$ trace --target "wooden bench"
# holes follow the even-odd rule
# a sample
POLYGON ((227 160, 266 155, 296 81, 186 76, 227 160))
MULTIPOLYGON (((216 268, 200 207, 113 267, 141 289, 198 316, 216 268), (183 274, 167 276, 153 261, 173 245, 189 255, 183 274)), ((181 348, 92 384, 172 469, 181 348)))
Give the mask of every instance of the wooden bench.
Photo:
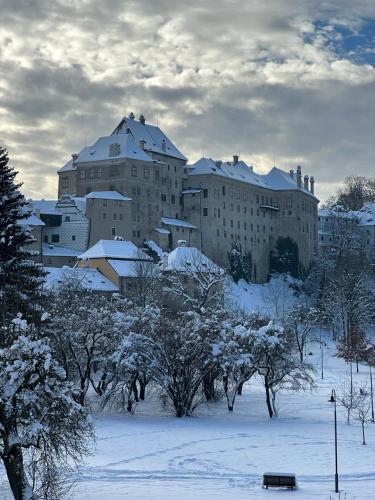
POLYGON ((296 479, 295 474, 289 473, 263 473, 263 487, 269 488, 270 487, 279 487, 290 488, 293 490, 296 486, 296 479))

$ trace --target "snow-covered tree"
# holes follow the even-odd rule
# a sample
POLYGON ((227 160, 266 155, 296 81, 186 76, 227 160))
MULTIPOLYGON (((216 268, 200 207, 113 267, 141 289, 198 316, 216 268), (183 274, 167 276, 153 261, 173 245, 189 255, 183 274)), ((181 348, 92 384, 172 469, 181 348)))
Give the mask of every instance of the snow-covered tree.
POLYGON ((60 287, 57 293, 53 296, 49 310, 49 316, 48 333, 59 361, 66 371, 69 380, 76 382, 80 388, 79 402, 84 405, 90 384, 100 396, 107 384, 108 366, 112 355, 115 351, 121 339, 121 330, 123 326, 123 316, 118 313, 119 307, 123 307, 118 300, 83 290, 77 292, 68 285, 68 287, 60 287))
POLYGON ((359 393, 359 397, 357 405, 355 410, 355 414, 354 418, 361 423, 362 433, 362 444, 366 446, 365 429, 365 424, 371 420, 370 411, 370 401, 369 394, 366 388, 360 388, 359 393))
MULTIPOLYGON (((48 461, 57 467, 66 465, 70 460, 79 460, 87 449, 87 440, 91 435, 91 427, 85 410, 76 400, 76 389, 72 383, 67 381, 65 370, 53 359, 53 353, 47 342, 43 339, 31 340, 30 335, 30 328, 22 318, 18 317, 10 324, 2 327, 1 334, 10 335, 4 330, 12 330, 11 335, 15 339, 11 345, 0 349, 0 457, 4 465, 12 492, 16 500, 30 500, 33 496, 33 489, 30 484, 25 461, 25 450, 36 449, 40 460, 48 461)), ((36 486, 43 485, 43 478, 39 477, 36 486)))
POLYGON ((199 391, 203 380, 212 367, 212 343, 201 316, 192 312, 183 312, 177 313, 166 310, 162 310, 158 319, 152 328, 144 334, 134 336, 134 343, 137 343, 136 349, 140 352, 147 371, 152 379, 168 397, 172 403, 177 417, 188 416, 201 401, 202 397, 199 391))
POLYGON ((27 250, 27 245, 32 241, 32 237, 26 225, 19 223, 27 218, 30 214, 23 196, 20 191, 21 184, 14 181, 17 174, 10 165, 6 150, 0 147, 0 324, 5 324, 19 313, 22 313, 24 318, 34 323, 39 320, 42 313, 41 303, 43 296, 43 291, 40 285, 43 279, 44 273, 40 265, 31 260, 30 251, 27 250))
POLYGON ((265 389, 267 406, 270 418, 277 416, 276 397, 278 391, 282 389, 295 391, 300 390, 306 390, 313 387, 313 379, 311 375, 313 371, 312 367, 305 363, 301 363, 297 356, 293 353, 293 344, 289 337, 281 326, 270 322, 269 324, 259 329, 256 333, 253 354, 257 360, 258 366, 258 372, 262 379, 265 389))
POLYGON ((257 373, 258 367, 258 361, 254 355, 254 347, 256 335, 254 328, 254 323, 259 322, 259 318, 243 318, 239 320, 229 316, 222 323, 217 342, 213 344, 213 355, 220 369, 220 373, 223 378, 224 391, 226 396, 229 411, 233 411, 236 396, 244 383, 251 379, 251 377, 257 373))
POLYGON ((345 380, 342 384, 341 390, 339 391, 338 400, 340 404, 344 407, 347 413, 347 423, 350 423, 350 416, 352 412, 354 412, 357 408, 361 398, 360 387, 356 384, 353 383, 352 379, 351 378, 349 382, 345 380))
POLYGON ((289 312, 286 318, 285 325, 286 329, 291 335, 295 343, 295 346, 299 354, 301 363, 303 362, 305 353, 307 346, 312 340, 312 331, 318 319, 318 312, 315 308, 309 307, 301 303, 296 303, 289 312))

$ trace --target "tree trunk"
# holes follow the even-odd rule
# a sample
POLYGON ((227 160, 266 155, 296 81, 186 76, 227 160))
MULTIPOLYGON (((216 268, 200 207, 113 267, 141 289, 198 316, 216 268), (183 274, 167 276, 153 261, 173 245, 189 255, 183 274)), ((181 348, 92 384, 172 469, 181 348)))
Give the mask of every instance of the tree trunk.
POLYGON ((267 376, 266 375, 264 380, 265 382, 266 400, 266 401, 270 419, 271 418, 273 417, 273 412, 270 395, 270 389, 267 376))
POLYGON ((137 402, 139 401, 138 390, 137 384, 137 380, 136 377, 132 383, 132 389, 134 396, 135 401, 137 402))
POLYGON ((366 445, 365 436, 364 422, 362 420, 362 429, 363 443, 361 444, 366 445))
POLYGON ((274 414, 275 418, 276 417, 278 416, 278 412, 276 406, 276 391, 274 391, 271 387, 272 400, 271 398, 272 407, 274 414))
POLYGON ((141 401, 145 400, 145 396, 146 386, 148 385, 148 381, 146 375, 142 374, 141 374, 138 379, 140 387, 139 397, 141 401))
POLYGON ((16 500, 31 500, 33 495, 32 490, 27 480, 24 468, 22 450, 20 446, 15 446, 9 454, 3 454, 3 462, 6 470, 8 481, 15 499, 16 500))
POLYGON ((216 378, 214 373, 211 371, 204 377, 203 382, 203 389, 204 395, 207 401, 211 401, 215 400, 215 387, 214 383, 216 378))
POLYGON ((241 382, 238 388, 237 393, 237 394, 241 396, 242 394, 242 393, 244 382, 241 382))

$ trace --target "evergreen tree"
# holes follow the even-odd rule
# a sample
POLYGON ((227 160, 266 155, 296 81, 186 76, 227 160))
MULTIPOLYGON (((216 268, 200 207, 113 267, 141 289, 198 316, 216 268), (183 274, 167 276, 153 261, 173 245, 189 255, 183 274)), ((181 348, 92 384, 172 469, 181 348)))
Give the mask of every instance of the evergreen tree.
POLYGON ((286 273, 290 273, 292 277, 298 278, 300 273, 299 264, 299 252, 297 243, 289 237, 279 237, 277 241, 276 246, 275 252, 271 252, 270 259, 270 268, 271 272, 286 273))
POLYGON ((229 271, 235 282, 236 283, 244 277, 243 265, 243 261, 242 257, 241 248, 236 242, 232 247, 231 251, 227 253, 230 267, 229 271))
POLYGON ((27 245, 33 240, 26 226, 19 223, 30 216, 30 212, 27 208, 25 199, 20 191, 21 184, 14 181, 17 174, 9 164, 7 151, 0 147, 0 324, 4 324, 8 320, 14 318, 18 313, 22 313, 23 317, 32 323, 36 322, 41 313, 40 302, 42 296, 41 285, 44 274, 42 267, 31 260, 30 254, 27 250, 27 245))

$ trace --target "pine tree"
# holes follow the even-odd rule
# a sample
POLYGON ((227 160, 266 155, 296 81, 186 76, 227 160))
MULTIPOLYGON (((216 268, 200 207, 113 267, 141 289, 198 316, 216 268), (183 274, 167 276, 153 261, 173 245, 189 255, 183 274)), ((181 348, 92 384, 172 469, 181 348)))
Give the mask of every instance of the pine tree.
POLYGON ((32 323, 37 322, 41 312, 39 305, 42 296, 41 285, 44 274, 41 266, 32 261, 26 246, 33 240, 26 225, 20 225, 20 221, 29 217, 30 213, 26 205, 26 201, 20 191, 21 184, 14 181, 17 174, 9 164, 9 158, 6 150, 0 147, 0 324, 4 324, 21 313, 23 317, 32 323))

